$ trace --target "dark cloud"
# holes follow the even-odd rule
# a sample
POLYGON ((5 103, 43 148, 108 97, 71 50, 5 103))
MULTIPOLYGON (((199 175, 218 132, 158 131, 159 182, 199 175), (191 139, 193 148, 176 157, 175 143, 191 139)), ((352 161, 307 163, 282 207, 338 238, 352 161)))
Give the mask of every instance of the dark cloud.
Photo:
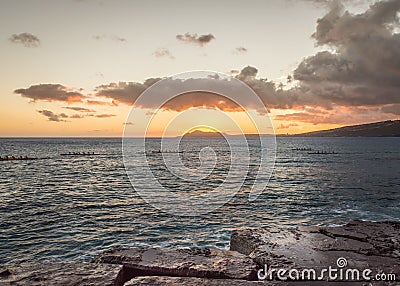
POLYGON ((320 103, 348 106, 373 106, 387 104, 400 103, 400 34, 393 32, 390 26, 398 20, 398 13, 400 9, 400 0, 390 0, 376 3, 363 13, 354 15, 344 10, 343 5, 337 1, 333 3, 330 11, 325 16, 318 20, 316 32, 312 35, 319 46, 329 46, 334 52, 323 51, 303 60, 294 72, 294 79, 299 81, 301 91, 319 99, 320 103))
POLYGON ((128 82, 111 83, 107 85, 103 85, 96 87, 97 96, 110 98, 117 103, 122 103, 130 105, 136 100, 141 93, 153 84, 162 79, 160 78, 153 78, 147 79, 144 83, 132 82, 128 82))
POLYGON ((164 48, 159 48, 161 49, 158 49, 154 52, 153 53, 154 56, 158 58, 162 57, 166 57, 171 59, 175 59, 175 58, 168 49, 164 48))
POLYGON ((185 33, 184 35, 180 34, 176 35, 176 39, 183 42, 196 44, 202 46, 209 43, 210 42, 215 39, 215 36, 211 34, 203 35, 199 35, 195 34, 185 33))
POLYGON ((33 85, 28 88, 24 89, 18 89, 13 92, 19 94, 24 97, 32 99, 34 101, 40 100, 49 101, 59 101, 71 103, 74 102, 80 102, 86 97, 79 92, 67 87, 60 84, 41 84, 37 85, 33 85))
POLYGON ((81 112, 94 112, 96 111, 91 109, 80 107, 65 107, 63 108, 68 109, 81 112))
POLYGON ((57 114, 49 110, 39 110, 38 112, 43 115, 47 117, 49 121, 59 122, 63 122, 67 121, 64 119, 68 118, 68 115, 61 113, 57 114))
POLYGON ((9 39, 12 43, 21 44, 25 46, 26 47, 37 47, 40 45, 40 41, 39 38, 32 34, 28 33, 21 33, 19 34, 13 34, 9 39))
POLYGON ((254 67, 250 66, 246 66, 248 67, 243 68, 240 72, 236 77, 244 81, 251 79, 255 79, 256 76, 258 72, 258 69, 254 67))

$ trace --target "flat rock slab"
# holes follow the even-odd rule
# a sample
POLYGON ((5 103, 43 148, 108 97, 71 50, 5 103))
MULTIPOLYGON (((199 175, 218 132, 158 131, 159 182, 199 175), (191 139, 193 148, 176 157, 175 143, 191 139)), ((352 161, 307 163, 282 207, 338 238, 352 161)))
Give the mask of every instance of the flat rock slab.
POLYGON ((118 265, 98 265, 90 263, 23 263, 15 265, 6 265, 0 267, 0 285, 3 286, 10 285, 17 286, 21 285, 32 286, 85 286, 96 286, 100 285, 105 286, 114 286, 118 279, 118 276, 123 266, 118 265))
POLYGON ((381 272, 395 274, 398 282, 400 278, 400 222, 377 222, 353 221, 343 226, 333 227, 307 227, 287 228, 267 227, 263 229, 247 229, 234 232, 231 237, 230 249, 251 256, 260 268, 266 265, 271 268, 298 269, 312 268, 318 270, 330 267, 345 270, 349 268, 358 270, 371 269, 373 274, 381 272), (339 263, 338 258, 345 258, 344 265, 339 263))
POLYGON ((190 286, 201 286, 205 285, 214 286, 234 286, 259 285, 261 286, 266 284, 261 282, 241 280, 227 279, 210 279, 204 278, 182 277, 154 276, 145 276, 143 277, 137 277, 125 283, 124 286, 138 286, 142 285, 163 286, 181 285, 190 286))
MULTIPOLYGON (((124 286, 139 286, 143 285, 154 286, 176 286, 180 285, 191 286, 266 286, 264 285, 273 286, 302 286, 306 285, 317 286, 323 286, 327 285, 325 281, 311 282, 306 282, 302 281, 296 282, 284 282, 270 281, 266 282, 256 281, 234 280, 230 279, 211 279, 203 278, 181 277, 153 276, 136 277, 125 283, 124 286)), ((328 286, 343 286, 346 285, 342 282, 330 282, 328 286)), ((365 282, 355 282, 350 285, 357 286, 366 286, 365 282)), ((368 286, 372 285, 377 286, 380 284, 367 284, 368 286)), ((381 285, 387 285, 386 283, 381 285)))
POLYGON ((107 263, 124 265, 124 277, 125 281, 137 276, 169 276, 228 279, 256 280, 256 275, 257 267, 253 260, 247 256, 234 251, 224 250, 192 249, 167 249, 153 248, 147 249, 132 248, 128 249, 120 249, 108 251, 101 254, 92 261, 96 263, 107 263))

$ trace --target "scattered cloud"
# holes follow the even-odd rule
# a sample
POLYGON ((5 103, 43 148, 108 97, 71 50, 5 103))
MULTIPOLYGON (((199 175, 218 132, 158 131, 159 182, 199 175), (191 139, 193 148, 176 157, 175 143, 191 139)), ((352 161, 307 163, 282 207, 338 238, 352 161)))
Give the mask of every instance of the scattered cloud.
POLYGON ((153 53, 154 56, 158 58, 162 57, 166 57, 171 59, 175 59, 175 58, 168 49, 164 48, 159 48, 161 49, 158 49, 154 52, 153 53))
POLYGON ((8 39, 13 43, 20 44, 26 47, 37 47, 40 45, 40 41, 39 38, 32 34, 28 33, 22 33, 18 34, 14 34, 8 39))
MULTIPOLYGON (((347 5, 358 6, 367 5, 365 4, 370 4, 374 3, 375 0, 341 0, 341 3, 343 3, 347 5)), ((333 1, 334 2, 338 0, 302 0, 304 1, 313 4, 317 5, 315 6, 320 6, 324 7, 332 5, 333 1)), ((289 0, 291 1, 293 0, 289 0)))
POLYGON ((311 112, 305 109, 301 111, 283 115, 278 115, 274 116, 274 120, 279 120, 309 123, 316 125, 321 124, 334 124, 336 125, 366 123, 377 121, 381 121, 393 119, 393 116, 390 114, 381 113, 380 108, 362 107, 353 107, 355 106, 346 107, 340 106, 332 110, 315 109, 311 112))
POLYGON ((77 102, 81 102, 85 97, 81 92, 67 87, 60 84, 39 84, 37 85, 33 85, 28 88, 24 89, 25 88, 17 89, 13 93, 19 94, 23 97, 29 98, 35 101, 41 100, 46 101, 58 101, 70 103, 77 102))
POLYGON ((69 116, 69 118, 76 119, 80 119, 85 117, 85 115, 79 114, 76 114, 69 116))
MULTIPOLYGON (((113 114, 78 114, 68 115, 64 113, 56 113, 52 111, 48 110, 38 110, 39 113, 47 117, 49 121, 58 122, 66 122, 66 119, 80 119, 88 117, 105 118, 115 117, 117 115, 113 114)), ((77 111, 81 111, 83 110, 79 110, 77 111)))
POLYGON ((389 105, 381 107, 381 111, 385 113, 393 114, 394 115, 398 115, 399 117, 400 113, 400 104, 396 104, 394 105, 389 105))
POLYGON ((186 33, 184 34, 180 34, 176 35, 176 39, 183 42, 188 43, 196 44, 202 46, 203 46, 209 43, 216 38, 215 37, 215 36, 211 34, 197 35, 196 33, 194 34, 186 33))
POLYGON ((99 115, 94 115, 94 117, 101 118, 105 118, 114 117, 117 115, 113 114, 97 114, 99 115))
POLYGON ((80 112, 94 112, 96 111, 91 109, 80 107, 63 107, 63 108, 72 110, 80 112))
POLYGON ((318 115, 305 112, 294 112, 296 113, 292 113, 283 115, 278 115, 273 118, 276 120, 294 121, 307 122, 314 122, 315 124, 322 123, 327 123, 324 118, 324 121, 320 120, 323 118, 322 116, 318 114, 318 115))
POLYGON ((108 35, 102 34, 104 35, 96 35, 92 37, 96 40, 109 40, 117 42, 127 42, 127 39, 125 38, 114 35, 108 35))
POLYGON ((234 53, 239 54, 243 54, 247 52, 248 50, 247 48, 243 47, 237 47, 234 51, 234 53))
POLYGON ((93 105, 106 106, 115 106, 118 104, 115 102, 109 102, 94 100, 86 100, 86 102, 85 103, 89 105, 93 105))
POLYGON ((283 123, 281 124, 276 128, 281 129, 287 129, 291 127, 295 127, 300 125, 296 124, 296 123, 283 124, 283 123))
POLYGON ((57 114, 49 110, 39 110, 38 112, 43 115, 47 117, 48 119, 48 121, 59 122, 63 122, 67 121, 65 119, 69 117, 65 113, 61 113, 57 114))

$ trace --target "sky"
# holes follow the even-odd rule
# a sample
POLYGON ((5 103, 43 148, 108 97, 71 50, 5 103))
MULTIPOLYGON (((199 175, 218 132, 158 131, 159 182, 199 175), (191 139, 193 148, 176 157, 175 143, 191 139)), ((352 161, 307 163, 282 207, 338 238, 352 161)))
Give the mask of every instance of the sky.
POLYGON ((167 125, 176 118, 184 118, 184 124, 174 123, 171 135, 179 135, 192 125, 208 125, 210 120, 221 132, 236 132, 218 114, 222 112, 242 124, 243 133, 258 132, 248 121, 244 109, 260 122, 269 116, 277 133, 291 134, 383 120, 398 119, 400 114, 400 0, 374 1, 351 0, 335 1, 313 0, 226 1, 168 1, 32 0, 28 1, 2 0, 0 4, 0 136, 122 136, 124 128, 128 125, 133 135, 140 134, 140 126, 156 113, 150 136, 160 136, 167 125), (256 92, 264 106, 260 106, 244 97, 245 106, 241 109, 216 96, 198 93, 180 96, 174 101, 160 108, 150 103, 138 107, 134 103, 142 92, 162 79, 193 70, 207 70, 227 74, 245 83, 256 92), (135 117, 128 117, 134 107, 135 117), (260 111, 265 106, 268 114, 260 111), (188 111, 184 117, 178 115, 188 111))

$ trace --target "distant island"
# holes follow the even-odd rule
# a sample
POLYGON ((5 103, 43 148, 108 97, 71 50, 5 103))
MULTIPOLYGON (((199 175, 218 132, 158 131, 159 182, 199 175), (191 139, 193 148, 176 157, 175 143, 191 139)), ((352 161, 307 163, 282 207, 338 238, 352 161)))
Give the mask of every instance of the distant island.
POLYGON ((277 135, 284 137, 400 137, 400 120, 387 120, 389 121, 384 121, 366 124, 348 126, 326 130, 323 130, 291 135, 277 135))
POLYGON ((184 138, 224 138, 224 137, 221 133, 217 132, 213 132, 197 130, 193 130, 195 131, 189 132, 187 133, 182 136, 184 138))

